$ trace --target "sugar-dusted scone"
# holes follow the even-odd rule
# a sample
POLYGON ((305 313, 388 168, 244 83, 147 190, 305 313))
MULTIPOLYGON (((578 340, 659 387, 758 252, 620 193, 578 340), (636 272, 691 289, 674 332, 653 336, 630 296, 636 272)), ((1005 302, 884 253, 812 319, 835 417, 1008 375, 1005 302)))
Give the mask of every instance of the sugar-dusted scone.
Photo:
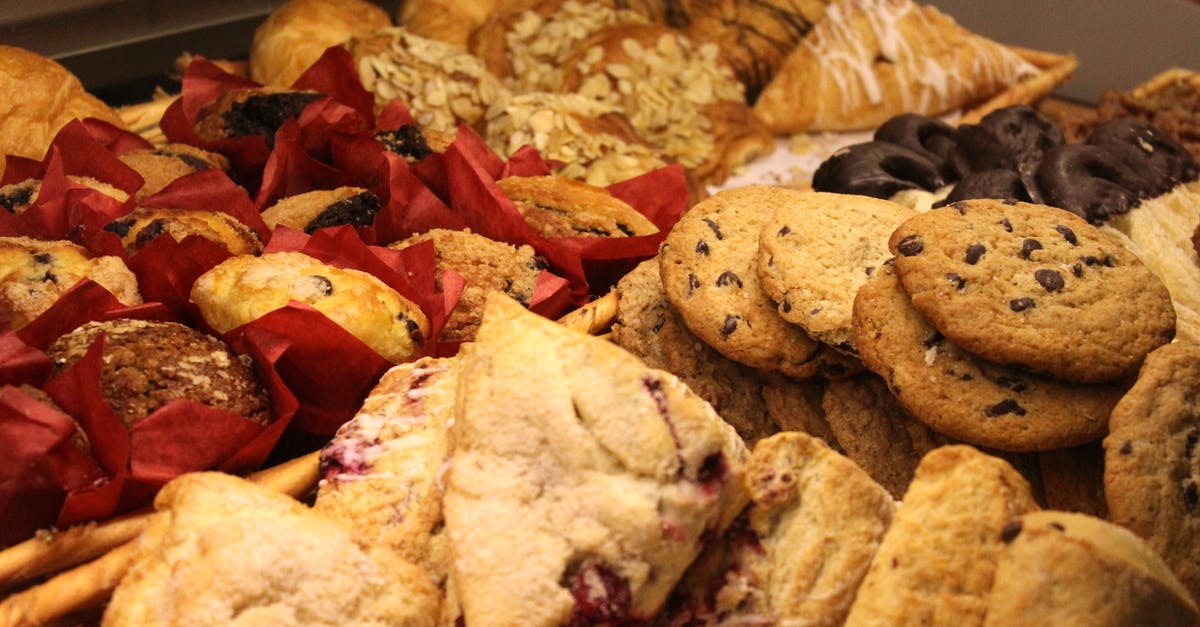
POLYGON ((287 496, 224 473, 190 473, 172 481, 158 494, 154 505, 161 514, 137 541, 137 558, 114 592, 103 617, 104 627, 155 625, 370 625, 434 625, 440 599, 427 573, 386 547, 363 547, 353 540, 350 532, 287 496))
POLYGON ((111 256, 95 257, 84 248, 68 241, 46 241, 23 237, 1 237, 0 242, 0 323, 14 329, 23 327, 53 305, 59 297, 85 278, 98 283, 114 295, 122 303, 130 306, 142 304, 142 299, 136 277, 119 257, 111 256))
POLYGON ((352 186, 344 186, 329 190, 315 190, 281 198, 276 203, 262 211, 262 218, 267 227, 272 228, 281 225, 311 234, 318 229, 340 225, 370 226, 383 204, 378 196, 366 189, 352 186))
POLYGON ((672 375, 649 368, 624 350, 604 340, 567 329, 529 312, 503 295, 491 295, 475 344, 464 356, 460 411, 454 424, 456 444, 443 505, 453 559, 452 572, 467 625, 548 625, 648 621, 659 611, 672 587, 708 539, 723 532, 744 505, 743 468, 748 452, 736 432, 672 375))
POLYGON ((298 252, 279 252, 260 256, 242 255, 231 257, 201 275, 193 285, 190 297, 207 323, 219 333, 225 333, 296 301, 310 305, 390 361, 401 362, 415 356, 429 337, 429 322, 420 308, 374 276, 357 270, 335 267, 298 252))
POLYGON ((501 291, 526 306, 530 304, 542 265, 529 245, 515 246, 466 231, 434 229, 391 244, 388 248, 401 249, 425 241, 434 242, 437 268, 439 272, 437 289, 441 289, 441 272, 447 270, 455 271, 465 279, 465 286, 454 309, 442 330, 440 337, 448 341, 471 341, 481 321, 486 295, 492 291, 501 291))
POLYGON ((618 282, 616 289, 618 300, 616 314, 611 329, 612 341, 641 359, 650 367, 671 372, 702 398, 751 445, 759 439, 775 431, 775 425, 765 403, 760 380, 754 370, 725 358, 695 337, 671 307, 664 290, 657 259, 650 259, 641 263, 618 282))
MULTIPOLYGON (((453 590, 447 581, 450 563, 449 549, 443 531, 442 494, 453 443, 452 427, 459 378, 458 359, 423 358, 415 362, 398 365, 386 372, 354 417, 342 427, 321 452, 321 477, 313 510, 343 524, 362 545, 382 545, 394 549, 401 557, 423 567, 441 590, 453 590)), ((453 599, 443 612, 456 612, 453 599)))
POLYGON ((555 176, 512 176, 495 182, 501 191, 513 201, 526 222, 544 237, 631 237, 654 234, 659 230, 656 225, 626 202, 614 196, 604 188, 555 176))
POLYGON ((1110 384, 1071 384, 1031 374, 1022 369, 989 362, 967 352, 945 338, 918 314, 900 285, 889 263, 876 270, 856 296, 853 314, 856 343, 864 363, 884 380, 907 412, 940 433, 962 441, 1003 450, 1016 451, 1051 450, 1098 440, 1106 433, 1109 413, 1125 391, 1125 386, 1110 384))
POLYGON ((757 268, 763 289, 778 305, 779 315, 802 328, 814 338, 849 353, 854 353, 851 323, 853 301, 858 289, 889 256, 887 239, 899 224, 917 214, 913 210, 889 201, 854 195, 812 192, 796 195, 791 202, 779 205, 760 232, 757 268))
POLYGON ((1052 511, 1026 513, 1013 519, 1002 531, 1002 540, 1006 544, 996 567, 994 582, 987 606, 986 625, 1003 626, 1029 623, 1033 619, 1039 624, 1108 626, 1141 625, 1194 625, 1200 618, 1195 602, 1158 555, 1139 538, 1120 526, 1087 515, 1052 511))
POLYGON ((791 52, 755 104, 755 111, 777 134, 809 130, 850 130, 875 128, 894 115, 905 112, 938 115, 987 98, 1039 70, 1008 48, 969 31, 933 7, 908 0, 836 0, 827 7, 822 17, 791 52))
MULTIPOLYGON (((757 539, 757 545, 743 544, 738 552, 742 568, 749 571, 750 589, 740 591, 744 596, 731 620, 738 616, 768 617, 779 624, 840 625, 845 619, 859 586, 897 508, 890 494, 850 460, 834 452, 820 440, 798 432, 780 433, 757 443, 746 467, 746 483, 750 491, 749 527, 757 539)), ((721 590, 717 596, 735 594, 735 590, 721 590)))
POLYGON ((1134 254, 1075 214, 1043 205, 987 199, 965 200, 915 216, 901 224, 892 235, 888 246, 895 255, 895 270, 914 307, 940 333, 964 349, 998 363, 1015 364, 1068 381, 1099 383, 1133 376, 1148 352, 1172 339, 1176 320, 1168 290, 1134 254))
POLYGON ((359 77, 366 89, 375 95, 377 107, 398 99, 406 105, 419 125, 447 134, 454 134, 461 123, 481 129, 489 105, 508 92, 498 79, 491 74, 479 59, 449 44, 419 36, 399 27, 382 29, 352 39, 346 44, 358 64, 359 77))
POLYGON ((1194 597, 1200 597, 1200 455, 1196 448, 1200 438, 1200 418, 1196 410, 1200 397, 1200 345, 1189 342, 1176 342, 1164 346, 1151 353, 1144 364, 1136 383, 1114 408, 1109 423, 1110 432, 1104 441, 1104 489, 1111 520, 1128 528, 1141 537, 1164 558, 1194 597))
POLYGON ((105 230, 115 233, 120 237, 123 246, 128 253, 134 254, 159 237, 165 234, 179 242, 192 235, 198 235, 218 244, 234 255, 244 254, 255 255, 262 251, 262 242, 254 231, 233 217, 221 211, 193 210, 162 208, 140 208, 106 225, 105 230))
POLYGON ((818 373, 823 362, 821 344, 779 315, 776 305, 762 289, 757 270, 759 234, 778 208, 797 201, 804 194, 800 191, 764 186, 749 186, 720 192, 699 203, 681 217, 664 242, 659 255, 661 275, 668 298, 694 334, 726 357, 752 367, 779 371, 791 376, 806 377, 818 373))
POLYGON ((1004 461, 984 454, 969 446, 955 445, 934 449, 923 458, 890 527, 874 557, 845 623, 849 626, 912 624, 980 625, 984 622, 997 563, 1005 547, 1001 534, 1013 517, 1038 509, 1026 480, 1004 461))
POLYGON ((897 499, 901 498, 906 491, 921 458, 930 451, 949 442, 924 424, 908 416, 880 378, 870 373, 832 381, 827 383, 821 404, 825 418, 847 457, 855 462, 897 499))
POLYGON ((577 44, 563 63, 564 73, 560 89, 621 107, 638 133, 660 148, 665 156, 689 169, 700 181, 710 184, 721 184, 735 168, 774 149, 773 135, 752 113, 745 100, 744 87, 720 58, 717 44, 691 39, 664 24, 614 24, 601 29, 577 44))

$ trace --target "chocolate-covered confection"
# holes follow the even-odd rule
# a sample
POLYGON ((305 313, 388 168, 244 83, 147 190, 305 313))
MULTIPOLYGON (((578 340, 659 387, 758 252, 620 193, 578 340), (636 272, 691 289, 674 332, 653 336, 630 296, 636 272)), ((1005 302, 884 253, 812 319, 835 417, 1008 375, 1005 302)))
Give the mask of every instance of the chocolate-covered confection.
POLYGON ((388 150, 404 157, 406 161, 414 163, 423 159, 433 153, 419 127, 414 124, 406 124, 397 129, 377 132, 373 137, 378 141, 388 150))
POLYGON ((1101 223, 1110 216, 1126 212, 1139 203, 1138 190, 1152 187, 1143 176, 1126 165, 1112 153, 1097 146, 1085 144, 1067 144, 1048 150, 1037 172, 1037 182, 1043 193, 1047 204, 1073 212, 1094 224, 1101 223))
POLYGON ((1050 120, 1027 105, 1014 105, 991 112, 975 125, 964 125, 959 128, 959 140, 954 158, 961 177, 971 172, 1000 168, 1016 170, 1024 174, 1032 174, 1037 168, 1045 152, 1050 149, 1064 144, 1065 140, 1061 130, 1050 120))
POLYGON ((314 218, 305 226, 304 231, 310 234, 319 229, 344 224, 359 226, 370 226, 382 205, 380 198, 369 190, 336 202, 330 205, 314 218))
POLYGON ((864 195, 885 199, 904 189, 922 189, 933 191, 947 183, 934 163, 920 153, 900 145, 881 141, 871 141, 850 146, 836 152, 819 166, 813 177, 813 188, 817 191, 864 195))
POLYGON ((1168 134, 1147 122, 1133 118, 1116 118, 1100 125, 1089 136, 1087 143, 1098 146, 1111 153, 1127 166, 1143 175, 1150 188, 1133 190, 1143 197, 1151 197, 1165 193, 1179 183, 1195 180, 1200 173, 1200 166, 1187 149, 1168 134))
POLYGON ((232 89, 202 109, 198 115, 194 130, 200 138, 211 141, 222 139, 256 135, 263 136, 269 146, 273 146, 275 132, 289 119, 298 117, 305 107, 323 96, 319 92, 278 90, 263 88, 232 89))
POLYGON ((963 200, 982 198, 1001 199, 1009 199, 1042 204, 1042 195, 1033 176, 1025 177, 1011 169, 991 169, 971 173, 958 182, 947 197, 933 206, 939 207, 963 200))
POLYGON ((956 128, 938 119, 916 113, 906 113, 891 118, 877 129, 874 135, 876 141, 893 143, 918 152, 935 164, 943 176, 949 181, 959 177, 951 165, 950 159, 958 143, 958 132, 956 128))

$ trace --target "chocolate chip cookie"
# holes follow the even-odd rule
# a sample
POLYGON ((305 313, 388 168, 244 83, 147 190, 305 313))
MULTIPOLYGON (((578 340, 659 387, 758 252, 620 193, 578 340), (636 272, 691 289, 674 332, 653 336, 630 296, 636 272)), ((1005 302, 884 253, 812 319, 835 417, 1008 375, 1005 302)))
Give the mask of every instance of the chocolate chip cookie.
POLYGON ((668 302, 659 273, 658 259, 652 259, 642 262, 617 283, 616 289, 618 300, 616 317, 610 331, 614 342, 642 359, 650 367, 665 370, 679 377, 690 389, 710 403, 720 416, 734 427, 750 445, 777 430, 768 413, 759 378, 754 370, 725 358, 695 337, 687 328, 668 302))
POLYGON ((856 345, 866 366, 883 378, 906 411, 935 430, 963 441, 1008 451, 1050 450, 1097 440, 1105 435, 1109 413, 1125 389, 1113 384, 1088 385, 1067 383, 1031 374, 1019 368, 989 362, 960 348, 927 323, 913 307, 889 264, 884 266, 860 289, 854 305, 854 328, 856 345))
POLYGON ((898 227, 888 243, 896 258, 896 271, 914 306, 940 333, 966 350, 1001 364, 1016 364, 1066 380, 1087 383, 1110 381, 1134 375, 1146 354, 1174 337, 1175 316, 1167 289, 1134 254, 1080 218, 1062 210, 1026 203, 980 199, 965 201, 916 216, 898 227))
POLYGON ((1146 360, 1135 384, 1112 411, 1109 435, 1105 438, 1104 487, 1111 520, 1130 529, 1143 538, 1167 561, 1193 596, 1200 597, 1200 451, 1197 446, 1200 439, 1200 344, 1176 342, 1157 349, 1146 360))
POLYGON ((851 328, 851 311, 855 293, 877 267, 890 256, 887 245, 888 238, 898 225, 917 212, 893 202, 862 196, 816 192, 797 194, 793 201, 779 206, 761 231, 757 270, 765 293, 777 303, 780 317, 801 327, 814 338, 850 353, 854 352, 851 328))
POLYGON ((795 202, 803 193, 798 191, 759 185, 721 191, 699 203, 681 217, 664 242, 659 255, 661 275, 670 301, 693 333, 726 357, 752 367, 779 371, 798 378, 812 376, 821 370, 821 344, 779 315, 776 304, 763 292, 757 270, 758 236, 778 207, 795 202))

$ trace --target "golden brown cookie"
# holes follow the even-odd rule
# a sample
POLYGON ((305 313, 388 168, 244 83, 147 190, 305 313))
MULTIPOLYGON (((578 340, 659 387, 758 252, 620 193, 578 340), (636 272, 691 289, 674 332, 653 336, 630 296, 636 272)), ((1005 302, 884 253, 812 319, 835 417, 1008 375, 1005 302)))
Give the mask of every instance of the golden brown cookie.
POLYGON ((1103 484, 1104 468, 1104 451, 1099 441, 1078 446, 1036 453, 1045 506, 1049 509, 1087 514, 1101 518, 1108 518, 1108 513, 1103 484))
POLYGON ((400 249, 425 241, 433 241, 438 274, 436 288, 442 290, 441 272, 448 270, 455 271, 465 279, 465 287, 439 336, 447 341, 469 341, 473 339, 480 323, 487 294, 499 290, 528 307, 531 301, 542 265, 529 245, 514 246, 467 231, 435 229, 389 245, 389 248, 400 249))
POLYGON ((180 242, 189 236, 198 235, 220 245, 232 254, 259 254, 262 250, 262 243, 254 231, 228 214, 218 211, 140 208, 105 226, 105 230, 115 233, 119 236, 126 251, 132 255, 161 235, 168 235, 180 242))
POLYGON ((272 229, 280 225, 312 234, 318 229, 340 225, 370 226, 382 205, 378 196, 368 190, 358 187, 347 186, 329 190, 316 190, 284 197, 262 212, 262 217, 267 227, 272 229))
POLYGON ((922 459, 892 523, 870 565, 845 624, 849 626, 891 624, 981 624, 985 618, 996 567, 1005 547, 1001 533, 1013 517, 1038 509, 1026 480, 1004 461, 960 444, 934 449, 922 459))
POLYGON ((604 188, 555 176, 524 177, 516 176, 498 180, 496 185, 513 201, 526 222, 545 237, 633 237, 658 233, 657 226, 627 203, 615 197, 604 188))
POLYGON ((834 450, 844 454, 842 447, 825 416, 822 406, 822 400, 826 387, 826 382, 823 378, 795 379, 775 373, 759 372, 762 379, 762 395, 770 418, 781 431, 798 431, 821 439, 834 450))
POLYGON ((312 306, 386 359, 398 363, 414 357, 429 336, 429 322, 420 308, 372 275, 357 270, 337 268, 298 252, 281 252, 259 256, 241 255, 230 258, 201 275, 192 287, 191 298, 208 324, 218 332, 225 333, 296 301, 312 306))
POLYGON ((119 257, 110 256, 94 257, 84 248, 68 241, 45 241, 22 237, 0 237, 0 321, 13 329, 21 328, 52 306, 63 294, 85 278, 96 282, 113 294, 121 303, 130 306, 143 304, 136 277, 119 257))
POLYGON ((1104 492, 1112 521, 1129 529, 1144 539, 1167 562, 1194 597, 1200 596, 1200 449, 1200 416, 1196 411, 1200 398, 1200 346, 1187 342, 1176 342, 1157 349, 1146 360, 1135 384, 1113 409, 1109 424, 1110 432, 1104 441, 1104 492))
POLYGON ((915 309, 949 340, 973 353, 1002 364, 1016 364, 1066 380, 1093 384, 1133 375, 1148 352, 1173 338, 1176 321, 1169 294, 1164 285, 1133 253, 1074 214, 1047 206, 978 198, 917 215, 895 229, 888 246, 896 257, 895 270, 915 309))

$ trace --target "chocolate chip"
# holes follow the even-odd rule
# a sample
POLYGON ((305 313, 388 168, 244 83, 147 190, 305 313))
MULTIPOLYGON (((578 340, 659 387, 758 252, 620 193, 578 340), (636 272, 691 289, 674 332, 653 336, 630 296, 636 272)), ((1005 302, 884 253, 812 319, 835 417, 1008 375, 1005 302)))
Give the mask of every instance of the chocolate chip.
POLYGON ((633 229, 627 225, 618 221, 616 224, 617 229, 623 233, 627 237, 634 237, 635 233, 633 229))
POLYGON ((790 227, 785 225, 778 230, 777 235, 779 237, 783 237, 789 234, 791 231, 790 227))
POLYGON ((123 238, 127 235, 135 220, 131 217, 125 217, 111 222, 104 227, 105 231, 113 232, 119 237, 123 238))
POLYGON ((1103 265, 1107 267, 1112 268, 1116 266, 1116 260, 1111 256, 1105 256, 1103 261, 1103 265))
POLYGON ((944 338, 940 332, 935 331, 923 340, 923 346, 927 349, 931 348, 941 342, 944 338))
POLYGON ((719 288, 733 284, 736 284, 739 289, 743 287, 743 281, 733 272, 728 270, 721 273, 716 280, 716 284, 719 288))
POLYGON ((822 311, 822 307, 816 307, 812 309, 811 308, 809 316, 810 315, 814 316, 818 314, 822 311))
POLYGON ((1010 307, 1012 311, 1019 312, 1036 307, 1035 301, 1032 298, 1024 297, 1016 299, 1010 301, 1010 307))
POLYGON ((1066 531, 1065 526, 1060 523, 1056 522, 1052 522, 1048 525, 1054 529, 1061 532, 1066 531))
POLYGON ((1121 455, 1128 455, 1132 453, 1132 442, 1129 440, 1125 440, 1122 444, 1118 451, 1121 455))
POLYGON ((950 204, 949 206, 957 211, 961 215, 965 215, 967 207, 966 203, 960 201, 950 204))
POLYGON ((701 255, 708 256, 710 253, 709 247, 705 240, 698 240, 695 248, 695 252, 701 255))
POLYGON ((986 410, 986 415, 990 417, 996 417, 1011 413, 1018 416, 1023 416, 1027 413, 1025 409, 1020 406, 1018 402, 1012 399, 1006 399, 986 410))
POLYGON ((33 256, 34 261, 40 264, 49 264, 52 259, 52 255, 49 253, 38 253, 33 256))
POLYGON ((1026 383, 1022 380, 1017 378, 1004 375, 999 375, 992 380, 997 384, 1013 391, 1018 392, 1024 391, 1027 387, 1026 383))
POLYGON ((704 218, 703 220, 709 227, 713 232, 718 240, 723 240, 723 234, 722 234, 718 224, 714 221, 708 218, 704 218))
POLYGON ((945 278, 950 282, 956 285, 957 291, 964 291, 966 283, 966 280, 956 273, 952 273, 945 274, 945 278))
POLYGON ((1001 533, 1001 540, 1006 544, 1010 543, 1017 538, 1023 529, 1023 522, 1019 519, 1008 521, 1002 528, 1001 533))
POLYGON ((1069 228, 1063 225, 1055 225, 1055 230, 1062 235, 1067 242, 1073 245, 1077 245, 1078 243, 1075 233, 1069 228))
POLYGON ((875 269, 875 267, 873 266, 867 266, 865 269, 865 273, 868 277, 872 276, 875 269))
POLYGON ((1200 490, 1195 479, 1190 477, 1182 481, 1182 487, 1185 506, 1189 512, 1194 514, 1200 506, 1200 490))
POLYGON ((1064 279, 1057 271, 1049 269, 1040 269, 1034 272, 1035 280, 1048 292, 1053 292, 1061 290, 1065 286, 1064 279))
POLYGON ((1010 233, 1014 230, 1010 222, 1007 218, 1002 218, 999 223, 1005 230, 1005 231, 1010 233))
POLYGON ((1200 432, 1194 429, 1187 434, 1185 442, 1185 448, 1184 452, 1186 457, 1190 459, 1194 456, 1196 445, 1200 437, 1200 432))
POLYGON ((784 313, 789 313, 792 309, 792 304, 789 298, 785 297, 781 304, 781 311, 784 313))
POLYGON ((328 296, 332 294, 334 290, 332 282, 326 277, 318 275, 310 275, 308 278, 312 280, 315 285, 317 290, 323 295, 328 296))
POLYGON ((723 338, 726 338, 734 332, 737 328, 740 317, 732 314, 731 315, 727 315, 720 332, 723 338))
POLYGON ((982 244, 976 243, 968 246, 966 250, 965 261, 971 265, 975 265, 986 252, 986 247, 982 244))
POLYGON ((1075 277, 1082 277, 1083 272, 1083 268, 1080 263, 1076 263, 1072 265, 1072 272, 1075 277))
POLYGON ((920 254, 923 250, 923 243, 919 235, 911 235, 901 240, 898 244, 897 249, 900 254, 910 257, 920 254))
POLYGON ((1097 265, 1101 262, 1097 257, 1088 255, 1082 258, 1083 263, 1089 267, 1097 265))
POLYGON ((690 296, 694 291, 696 289, 700 287, 700 283, 698 278, 695 274, 689 273, 688 276, 688 295, 690 296))
POLYGON ((1022 243, 1020 254, 1020 258, 1028 260, 1033 252, 1037 250, 1043 249, 1043 245, 1038 240, 1030 238, 1026 238, 1022 243))

